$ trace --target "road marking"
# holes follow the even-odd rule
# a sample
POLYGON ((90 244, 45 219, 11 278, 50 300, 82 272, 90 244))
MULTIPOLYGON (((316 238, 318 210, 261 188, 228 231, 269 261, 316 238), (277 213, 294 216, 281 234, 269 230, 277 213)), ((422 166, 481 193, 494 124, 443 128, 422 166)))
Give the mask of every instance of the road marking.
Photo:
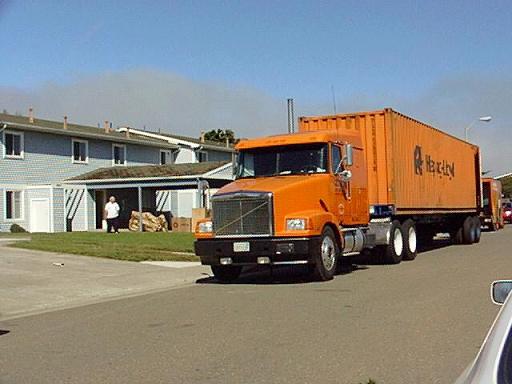
POLYGON ((145 264, 163 267, 172 268, 181 268, 196 267, 201 265, 201 263, 199 262, 173 261, 142 261, 141 264, 145 264))

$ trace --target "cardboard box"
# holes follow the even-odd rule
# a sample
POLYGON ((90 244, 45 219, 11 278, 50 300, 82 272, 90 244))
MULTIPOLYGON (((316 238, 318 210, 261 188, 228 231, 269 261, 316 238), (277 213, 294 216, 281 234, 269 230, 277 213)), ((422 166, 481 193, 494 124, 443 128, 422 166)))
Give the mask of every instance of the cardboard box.
POLYGON ((173 217, 171 221, 172 231, 179 232, 191 232, 192 230, 192 222, 191 218, 179 217, 173 217))
POLYGON ((205 208, 193 208, 192 211, 192 219, 203 219, 209 217, 209 210, 205 208))

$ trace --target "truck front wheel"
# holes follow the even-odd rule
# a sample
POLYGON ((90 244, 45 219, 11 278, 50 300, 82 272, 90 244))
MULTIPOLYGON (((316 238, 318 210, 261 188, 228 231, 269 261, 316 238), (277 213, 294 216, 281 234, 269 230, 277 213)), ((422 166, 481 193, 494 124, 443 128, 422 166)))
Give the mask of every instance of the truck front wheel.
POLYGON ((212 265, 211 268, 214 275, 217 280, 223 283, 228 283, 232 282, 237 279, 240 275, 242 270, 242 266, 230 266, 232 265, 224 266, 212 265))
POLYGON ((313 271, 314 277, 318 280, 325 281, 333 279, 336 270, 339 253, 339 249, 333 230, 327 227, 323 230, 320 243, 317 249, 313 250, 313 258, 315 263, 313 271))

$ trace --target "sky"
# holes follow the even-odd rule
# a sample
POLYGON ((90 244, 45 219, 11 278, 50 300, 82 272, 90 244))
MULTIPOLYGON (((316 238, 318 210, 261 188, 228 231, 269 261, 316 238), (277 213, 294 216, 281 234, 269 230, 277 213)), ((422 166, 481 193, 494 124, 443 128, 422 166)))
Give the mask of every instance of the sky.
POLYGON ((482 147, 484 166, 495 175, 512 170, 512 153, 506 139, 511 133, 509 114, 512 109, 512 10, 510 1, 363 1, 128 1, 18 1, 0 0, 0 110, 25 113, 31 105, 40 117, 59 119, 66 114, 72 122, 91 124, 111 120, 116 125, 127 125, 196 136, 204 129, 231 128, 240 138, 286 132, 286 97, 295 98, 296 116, 365 110, 391 107, 458 136, 463 136, 464 128, 483 115, 493 115, 492 122, 473 124, 470 139, 482 147))

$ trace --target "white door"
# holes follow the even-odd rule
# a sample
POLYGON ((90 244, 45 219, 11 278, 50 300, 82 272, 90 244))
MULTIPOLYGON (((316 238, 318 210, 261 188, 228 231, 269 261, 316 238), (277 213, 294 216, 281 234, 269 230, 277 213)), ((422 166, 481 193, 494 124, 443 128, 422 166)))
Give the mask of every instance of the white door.
POLYGON ((30 232, 50 232, 50 210, 49 199, 43 198, 39 198, 35 199, 30 199, 30 232))
POLYGON ((178 213, 180 217, 192 217, 192 210, 194 206, 195 191, 179 191, 178 200, 178 213))

